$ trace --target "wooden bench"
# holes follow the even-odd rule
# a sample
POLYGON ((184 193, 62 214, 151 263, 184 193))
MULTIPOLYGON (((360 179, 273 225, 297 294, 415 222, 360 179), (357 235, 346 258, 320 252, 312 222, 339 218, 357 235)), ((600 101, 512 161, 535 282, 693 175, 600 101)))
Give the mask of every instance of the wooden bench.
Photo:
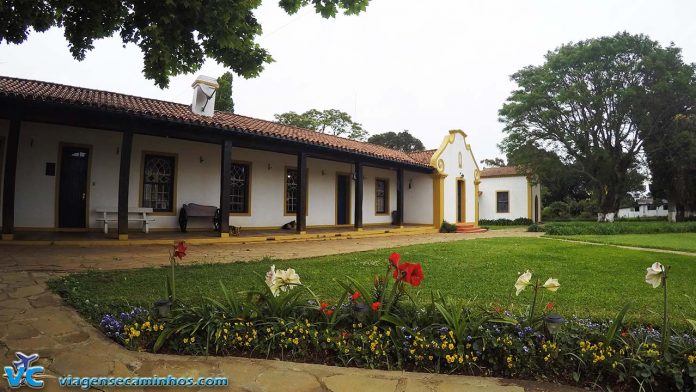
MULTIPOLYGON (((149 224, 156 219, 147 216, 153 212, 152 208, 129 207, 128 212, 128 222, 142 222, 142 229, 144 233, 149 233, 149 224)), ((102 215, 102 217, 97 219, 97 222, 103 222, 104 233, 108 235, 109 222, 118 222, 118 208, 101 208, 96 210, 96 213, 102 215)))
POLYGON ((220 211, 218 207, 212 206, 201 205, 193 203, 189 203, 183 205, 180 211, 179 220, 180 228, 181 232, 186 232, 189 218, 192 217, 197 217, 212 218, 213 227, 215 231, 219 231, 220 223, 220 211))

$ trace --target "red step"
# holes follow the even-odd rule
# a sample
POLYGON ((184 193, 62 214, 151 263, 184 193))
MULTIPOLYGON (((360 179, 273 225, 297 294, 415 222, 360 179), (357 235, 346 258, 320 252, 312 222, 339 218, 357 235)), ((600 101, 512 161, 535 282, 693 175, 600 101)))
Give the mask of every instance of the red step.
POLYGON ((456 227, 456 232, 459 233, 480 233, 487 232, 488 230, 469 224, 457 224, 456 227))

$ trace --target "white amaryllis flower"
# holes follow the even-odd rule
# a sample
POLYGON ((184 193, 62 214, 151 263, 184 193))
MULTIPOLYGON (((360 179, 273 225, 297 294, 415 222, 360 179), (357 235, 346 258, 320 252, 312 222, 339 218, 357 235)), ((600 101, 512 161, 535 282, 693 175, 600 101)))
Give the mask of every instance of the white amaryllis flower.
POLYGON ((514 287, 516 288, 516 295, 519 295, 529 284, 530 286, 530 282, 532 275, 532 274, 528 269, 527 271, 519 276, 516 282, 514 287))
POLYGON ((664 267, 660 262, 655 262, 651 267, 647 268, 647 272, 645 278, 646 283, 651 284, 655 289, 661 285, 664 271, 664 267))
POLYGON ((541 286, 543 287, 552 292, 553 292, 557 291, 560 286, 560 284, 557 279, 551 278, 550 278, 541 286))
POLYGON ((266 275, 266 283, 275 297, 279 296, 281 291, 285 292, 291 289, 296 285, 301 284, 299 275, 295 271, 294 269, 290 268, 286 270, 276 270, 274 264, 266 275))

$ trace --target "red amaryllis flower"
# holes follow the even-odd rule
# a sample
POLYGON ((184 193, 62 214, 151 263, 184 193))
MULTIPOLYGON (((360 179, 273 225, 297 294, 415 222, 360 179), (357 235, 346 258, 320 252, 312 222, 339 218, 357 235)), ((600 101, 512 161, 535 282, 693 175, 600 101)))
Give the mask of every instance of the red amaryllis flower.
POLYGON ((186 256, 186 252, 187 248, 184 241, 179 241, 174 247, 174 256, 180 259, 182 259, 186 256))
POLYGON ((332 315, 334 311, 332 309, 328 309, 326 312, 327 315, 330 316, 332 315))
POLYGON ((327 303, 323 302, 321 303, 320 304, 320 308, 322 311, 326 309, 327 309, 328 305, 327 303))
POLYGON ((398 267, 400 260, 400 254, 395 252, 396 253, 392 253, 389 257, 389 261, 393 267, 398 267))
POLYGON ((405 282, 410 284, 415 287, 419 286, 420 282, 423 280, 424 276, 420 263, 404 263, 400 264, 393 274, 394 279, 400 279, 405 282))
POLYGON ((373 302, 371 306, 371 307, 373 311, 377 311, 380 308, 381 304, 380 302, 373 302))
POLYGON ((546 305, 546 309, 549 311, 553 310, 554 306, 554 304, 552 303, 547 303, 546 305))
POLYGON ((351 299, 354 301, 358 299, 360 296, 360 292, 357 291, 355 292, 351 295, 351 299))

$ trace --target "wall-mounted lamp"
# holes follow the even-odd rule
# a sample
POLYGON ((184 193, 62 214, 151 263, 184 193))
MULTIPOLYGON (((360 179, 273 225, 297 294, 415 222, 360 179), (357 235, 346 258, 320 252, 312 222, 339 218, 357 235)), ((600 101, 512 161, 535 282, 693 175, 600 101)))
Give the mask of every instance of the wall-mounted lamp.
POLYGON ((269 163, 268 162, 267 169, 268 170, 270 171, 272 168, 271 164, 269 163))
POLYGON ((30 144, 29 142, 30 147, 33 147, 34 143, 34 139, 32 138, 30 138, 30 144))
POLYGON ((204 156, 199 156, 199 161, 201 164, 205 162, 204 158, 202 157, 204 156))
POLYGON ((412 180, 413 182, 412 178, 410 178, 408 184, 408 188, 411 189, 412 187, 412 180))
POLYGON ((116 155, 119 155, 120 153, 120 147, 117 146, 116 151, 116 155))
POLYGON ((322 169, 321 171, 321 175, 324 176, 325 175, 325 171, 322 169))

